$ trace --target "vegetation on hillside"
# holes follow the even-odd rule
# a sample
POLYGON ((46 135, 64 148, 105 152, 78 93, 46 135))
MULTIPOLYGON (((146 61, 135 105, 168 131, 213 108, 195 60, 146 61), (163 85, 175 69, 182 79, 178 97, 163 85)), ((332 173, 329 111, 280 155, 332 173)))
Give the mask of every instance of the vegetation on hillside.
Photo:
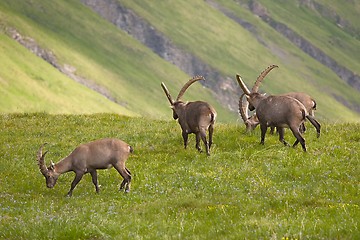
MULTIPOLYGON (((1 157, 0 172, 1 179, 0 190, 0 238, 5 239, 207 239, 356 239, 360 237, 359 161, 360 124, 323 124, 321 137, 317 140, 315 130, 309 126, 305 136, 309 150, 305 154, 300 147, 295 148, 285 147, 278 141, 276 136, 267 135, 264 147, 259 144, 260 134, 259 130, 247 135, 242 125, 228 124, 218 124, 215 129, 214 143, 211 156, 196 152, 194 136, 190 137, 190 144, 187 150, 183 149, 179 126, 174 122, 125 117, 114 114, 72 115, 50 115, 41 113, 37 114, 0 114, 0 153, 1 157), (56 162, 68 154, 79 144, 103 137, 117 137, 131 144, 135 150, 128 160, 127 166, 132 173, 132 190, 128 195, 118 191, 121 178, 114 169, 98 171, 101 192, 96 194, 90 175, 85 176, 75 189, 71 198, 65 197, 75 174, 69 173, 62 175, 54 189, 47 189, 36 162, 36 153, 41 144, 48 141, 46 162, 56 162)), ((290 142, 295 140, 288 130, 285 137, 290 142)))
MULTIPOLYGON (((157 55, 126 33, 103 19, 79 1, 61 1, 51 2, 35 0, 30 2, 17 0, 5 0, 0 2, 0 13, 1 63, 4 67, 0 72, 0 89, 4 95, 4 99, 0 104, 0 112, 92 113, 97 112, 113 112, 131 116, 138 115, 155 119, 168 119, 170 114, 168 105, 159 85, 161 81, 165 81, 174 96, 185 81, 191 77, 157 55), (43 48, 52 52, 61 66, 66 65, 73 69, 75 74, 106 89, 111 98, 116 100, 117 104, 84 87, 65 76, 43 60, 34 56, 8 36, 8 30, 12 28, 16 29, 22 36, 31 38, 43 48)), ((233 82, 235 73, 240 73, 249 86, 261 71, 270 64, 278 64, 281 68, 271 74, 261 89, 271 94, 295 90, 308 92, 315 97, 318 103, 318 111, 317 116, 320 121, 345 122, 358 121, 359 115, 342 104, 352 107, 360 105, 359 94, 343 82, 332 72, 296 48, 279 34, 257 18, 242 5, 232 1, 222 1, 217 1, 238 17, 242 17, 256 28, 257 35, 254 35, 237 23, 214 8, 205 1, 165 2, 161 3, 137 1, 121 1, 124 5, 139 15, 178 46, 195 55, 221 73, 228 81, 233 82)), ((211 91, 196 83, 186 95, 186 99, 199 99, 208 101, 217 108, 220 122, 234 122, 238 120, 237 112, 230 112, 226 106, 221 105, 211 91)), ((289 11, 297 16, 292 19, 300 18, 304 21, 319 21, 309 12, 290 11, 292 4, 285 5, 283 11, 272 10, 283 3, 275 3, 271 7, 262 1, 277 18, 287 18, 289 11)), ((357 66, 357 51, 345 50, 338 58, 351 69, 357 66)), ((329 25, 326 32, 321 31, 322 35, 331 34, 337 39, 342 39, 342 33, 329 25)), ((357 49, 358 40, 346 41, 350 49, 357 49)), ((291 27, 297 29, 303 26, 303 22, 291 21, 291 27)), ((339 52, 339 41, 336 41, 334 54, 339 52)), ((319 32, 314 23, 311 27, 311 32, 319 32)), ((312 39, 318 42, 322 39, 312 39)), ((238 100, 234 97, 235 105, 238 100)))

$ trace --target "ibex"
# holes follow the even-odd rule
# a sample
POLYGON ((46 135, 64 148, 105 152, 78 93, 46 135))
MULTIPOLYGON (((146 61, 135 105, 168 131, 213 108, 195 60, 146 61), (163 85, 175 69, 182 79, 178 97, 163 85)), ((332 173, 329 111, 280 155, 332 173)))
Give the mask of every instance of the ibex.
MULTIPOLYGON (((255 114, 250 117, 249 118, 247 110, 249 107, 249 103, 246 101, 244 105, 242 100, 243 96, 243 94, 239 99, 239 111, 240 115, 243 120, 246 127, 247 131, 254 130, 259 123, 258 119, 255 114)), ((316 102, 312 97, 305 93, 301 92, 291 92, 287 93, 278 95, 281 96, 287 96, 292 97, 300 101, 305 107, 309 114, 310 115, 314 117, 314 110, 316 110, 316 102)), ((254 92, 258 92, 259 86, 261 82, 270 71, 274 68, 279 67, 276 65, 271 65, 261 73, 258 77, 254 86, 253 87, 252 91, 254 92)), ((302 133, 305 132, 306 129, 304 124, 302 124, 300 129, 302 133)), ((251 111, 254 109, 251 105, 250 109, 251 111)), ((271 127, 271 133, 273 133, 273 127, 271 127)))
MULTIPOLYGON (((256 115, 259 121, 261 132, 261 144, 264 144, 265 136, 268 127, 276 127, 279 134, 279 140, 285 145, 289 145, 284 139, 284 127, 289 127, 293 134, 297 139, 293 145, 294 147, 300 142, 304 151, 306 152, 305 140, 300 133, 301 124, 307 119, 315 126, 319 138, 320 134, 320 124, 315 118, 311 116, 301 102, 294 98, 286 96, 266 96, 257 92, 259 77, 251 92, 237 73, 236 77, 239 84, 247 98, 250 108, 256 109, 256 115)), ((261 74, 265 75, 276 66, 272 65, 261 74)))
POLYGON ((86 173, 90 173, 92 177, 92 181, 95 186, 96 192, 99 193, 99 187, 97 177, 97 169, 107 169, 114 167, 124 179, 120 186, 120 190, 125 187, 125 192, 130 192, 131 172, 125 167, 125 163, 129 155, 133 150, 131 146, 124 142, 118 139, 106 138, 80 145, 69 155, 57 163, 55 165, 52 161, 50 166, 46 167, 44 158, 47 152, 42 153, 43 148, 46 143, 41 146, 38 151, 37 156, 38 165, 42 174, 43 174, 46 180, 46 184, 48 188, 53 188, 55 185, 59 176, 64 173, 71 171, 75 172, 75 179, 72 181, 70 190, 67 194, 70 198, 75 187, 86 173))
POLYGON ((167 88, 163 82, 161 84, 162 88, 164 91, 171 105, 173 112, 173 118, 178 120, 182 130, 182 135, 184 142, 184 146, 186 150, 188 142, 188 134, 194 133, 196 136, 196 148, 201 153, 200 141, 200 137, 204 143, 206 150, 207 155, 210 155, 210 150, 212 143, 214 127, 215 122, 217 114, 215 110, 211 105, 206 102, 201 101, 187 102, 183 102, 181 99, 188 87, 195 82, 201 80, 205 79, 201 76, 196 76, 188 81, 182 88, 179 93, 175 101, 172 98, 167 88), (209 142, 207 142, 206 135, 207 129, 209 133, 209 142))

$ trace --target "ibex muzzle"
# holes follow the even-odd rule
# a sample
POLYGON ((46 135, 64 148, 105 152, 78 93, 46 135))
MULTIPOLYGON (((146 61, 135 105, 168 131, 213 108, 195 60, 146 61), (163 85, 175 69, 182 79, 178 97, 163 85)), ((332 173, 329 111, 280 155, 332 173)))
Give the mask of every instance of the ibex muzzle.
POLYGON ((204 80, 204 78, 200 76, 196 76, 188 81, 182 88, 179 93, 175 101, 172 98, 167 88, 164 83, 161 83, 162 88, 164 91, 171 105, 173 113, 173 118, 178 120, 182 130, 182 135, 184 142, 184 147, 187 148, 188 140, 188 134, 194 133, 196 136, 196 147, 201 153, 200 140, 201 138, 205 146, 207 155, 210 155, 210 150, 212 143, 214 127, 215 122, 217 114, 215 110, 211 105, 206 102, 200 101, 188 102, 184 102, 180 100, 189 86, 195 82, 200 80, 204 80), (209 133, 209 142, 207 141, 206 136, 206 131, 210 132, 209 133))
POLYGON ((67 196, 71 196, 74 189, 82 178, 84 174, 89 173, 91 174, 93 183, 95 186, 96 192, 99 192, 99 187, 97 177, 97 169, 106 169, 114 167, 124 179, 120 186, 120 190, 125 188, 125 192, 130 192, 131 172, 125 167, 125 163, 128 157, 133 151, 132 147, 126 143, 118 139, 106 138, 80 145, 69 155, 57 163, 55 164, 51 162, 50 166, 46 168, 45 161, 45 156, 47 152, 42 153, 45 143, 39 149, 37 155, 37 159, 40 171, 44 176, 46 180, 46 186, 52 189, 55 185, 59 176, 64 173, 71 171, 75 172, 75 178, 71 184, 71 188, 67 195, 67 196))

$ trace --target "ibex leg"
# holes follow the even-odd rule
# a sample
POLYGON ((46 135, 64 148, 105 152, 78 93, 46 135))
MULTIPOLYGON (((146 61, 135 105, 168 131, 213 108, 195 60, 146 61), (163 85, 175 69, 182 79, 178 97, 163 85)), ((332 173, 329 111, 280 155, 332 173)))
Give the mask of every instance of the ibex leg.
POLYGON ((200 145, 200 140, 201 136, 200 138, 200 133, 196 133, 196 146, 195 146, 198 151, 201 152, 202 152, 200 145))
POLYGON ((305 140, 301 135, 299 131, 299 128, 293 127, 292 127, 290 128, 297 140, 294 142, 293 147, 297 147, 296 146, 300 141, 300 143, 302 146, 304 152, 308 151, 306 149, 305 140))
POLYGON ((187 134, 184 130, 182 133, 182 135, 184 142, 184 148, 186 149, 187 148, 188 140, 188 132, 187 134))
POLYGON ((267 130, 267 126, 266 124, 262 124, 260 125, 261 133, 261 139, 260 144, 264 145, 265 135, 267 130))
POLYGON ((125 192, 130 192, 131 175, 130 175, 128 170, 127 170, 125 166, 118 165, 114 165, 114 167, 119 173, 123 178, 124 179, 121 184, 119 190, 122 190, 125 186, 125 192))
POLYGON ((209 145, 206 138, 206 130, 204 129, 200 129, 200 135, 203 142, 205 146, 207 155, 208 155, 209 157, 210 153, 209 145))
POLYGON ((319 122, 313 117, 309 115, 307 116, 306 117, 316 129, 317 131, 317 137, 321 136, 320 135, 320 132, 321 126, 319 122))
POLYGON ((300 133, 305 133, 306 129, 305 123, 303 122, 300 126, 300 130, 299 128, 300 133))
POLYGON ((280 127, 277 127, 277 131, 279 135, 279 141, 283 143, 285 146, 289 146, 289 145, 284 139, 284 128, 280 127))
POLYGON ((92 177, 92 181, 95 186, 96 192, 99 193, 99 188, 97 175, 97 171, 95 170, 91 172, 90 173, 92 177))
POLYGON ((215 126, 211 125, 209 127, 209 149, 210 149, 213 142, 213 137, 214 127, 215 126))
POLYGON ((275 127, 270 127, 270 134, 273 135, 274 133, 275 127))
POLYGON ((84 174, 83 172, 76 172, 76 175, 72 183, 71 184, 71 188, 67 194, 68 197, 71 197, 72 195, 72 193, 74 189, 79 182, 82 178, 84 174))

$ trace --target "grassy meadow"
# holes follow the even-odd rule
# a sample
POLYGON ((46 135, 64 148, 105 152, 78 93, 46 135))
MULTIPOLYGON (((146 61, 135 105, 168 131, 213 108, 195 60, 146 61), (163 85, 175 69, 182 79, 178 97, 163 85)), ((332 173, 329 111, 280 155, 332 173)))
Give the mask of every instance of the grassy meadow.
MULTIPOLYGON (((309 125, 304 137, 307 141, 308 152, 304 153, 299 145, 296 149, 284 147, 275 136, 267 135, 264 146, 260 145, 260 129, 252 133, 245 133, 243 124, 216 124, 213 149, 210 157, 196 151, 194 135, 189 138, 189 148, 184 151, 179 127, 176 122, 127 117, 111 114, 73 115, 53 115, 39 113, 35 114, 0 114, 0 159, 0 239, 238 239, 360 239, 359 154, 360 124, 322 124, 322 135, 318 140, 315 130, 309 125), (131 192, 127 194, 118 191, 121 178, 115 169, 98 171, 101 192, 96 194, 90 175, 86 175, 75 189, 71 198, 65 197, 75 174, 69 173, 62 175, 53 189, 46 189, 45 181, 36 164, 36 152, 42 143, 48 142, 46 162, 58 161, 67 155, 79 144, 103 137, 117 137, 132 145, 135 151, 128 159, 127 166, 133 175, 131 192)), ((285 137, 290 143, 295 140, 288 130, 285 137)))

